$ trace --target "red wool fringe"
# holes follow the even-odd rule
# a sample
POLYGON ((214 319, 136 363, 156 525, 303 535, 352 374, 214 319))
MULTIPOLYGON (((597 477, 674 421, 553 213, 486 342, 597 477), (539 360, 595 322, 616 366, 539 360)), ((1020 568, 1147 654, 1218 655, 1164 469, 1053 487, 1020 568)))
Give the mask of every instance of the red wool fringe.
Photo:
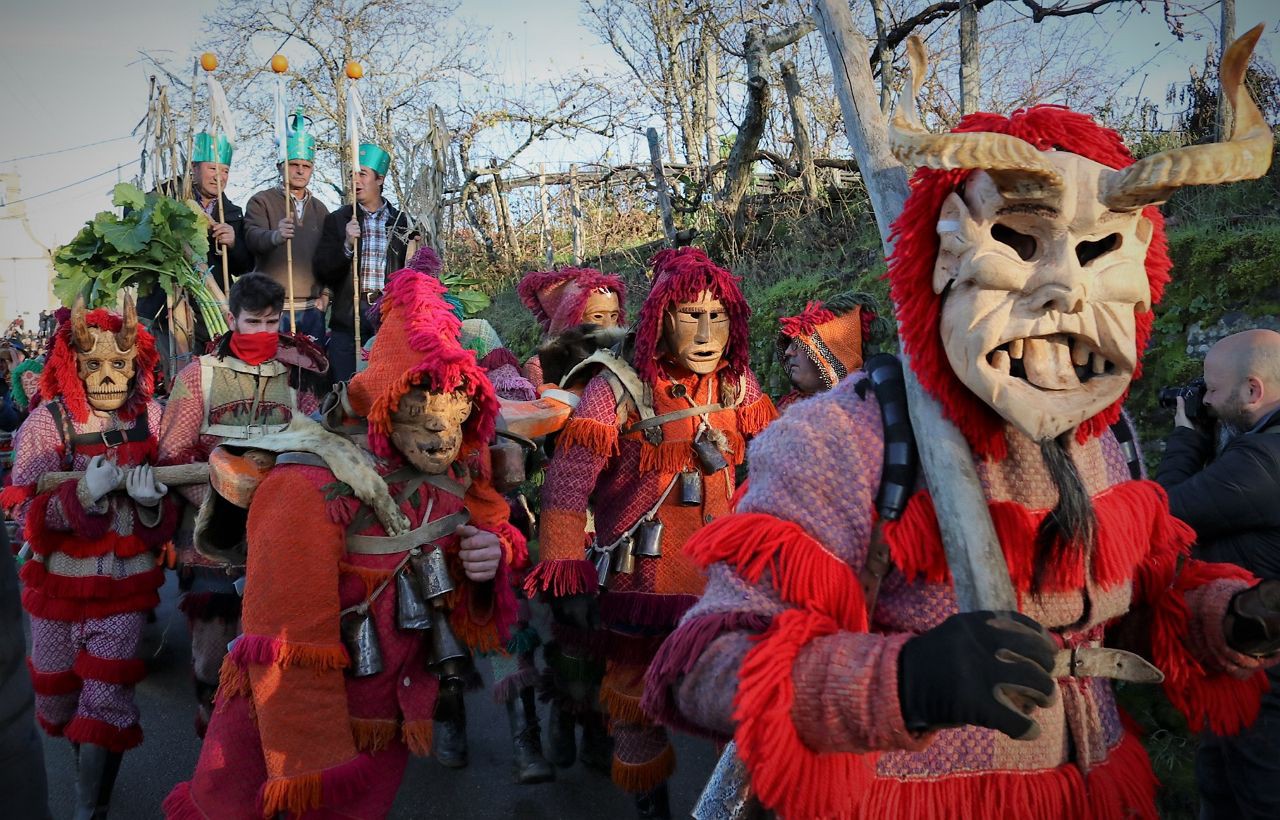
POLYGON ((523 666, 514 673, 496 682, 493 687, 492 694, 495 703, 503 703, 516 698, 523 689, 534 687, 540 683, 541 673, 533 666, 523 666))
POLYGON ((587 418, 571 418, 562 430, 556 447, 565 448, 572 446, 580 446, 599 456, 608 457, 618 454, 618 427, 587 418))
POLYGON ((650 791, 671 777, 675 770, 675 756, 673 747, 668 744, 658 756, 651 760, 640 764, 633 764, 622 762, 615 755, 612 761, 611 778, 614 784, 629 794, 640 794, 650 791))
POLYGON ((337 805, 368 789, 377 775, 378 768, 382 766, 382 761, 370 756, 358 756, 351 760, 320 772, 296 776, 271 779, 262 786, 261 799, 264 817, 270 818, 281 812, 302 813, 320 808, 325 805, 337 805))
POLYGON ((85 681, 97 681, 102 683, 120 685, 135 685, 146 677, 146 667, 144 661, 135 658, 123 659, 105 659, 92 656, 83 651, 77 657, 73 665, 74 673, 85 681))
POLYGON ((13 510, 36 496, 36 485, 9 485, 0 490, 0 508, 7 512, 13 510))
POLYGON ((39 672, 34 666, 30 658, 28 656, 27 664, 33 687, 36 694, 47 696, 57 696, 71 694, 80 690, 82 683, 80 679, 72 669, 54 672, 39 672))
POLYGON ((219 671, 219 682, 216 696, 219 701, 239 696, 239 697, 252 698, 251 682, 246 669, 228 655, 224 659, 219 671))
POLYGON ((177 784, 165 798, 161 807, 165 820, 210 820, 199 809, 195 804, 190 792, 190 783, 185 781, 177 784))
POLYGON ((24 564, 20 576, 24 582, 22 597, 23 606, 31 615, 52 620, 67 621, 80 621, 91 618, 102 618, 126 612, 136 612, 149 610, 159 606, 158 581, 153 589, 135 594, 101 599, 82 599, 57 597, 38 587, 32 579, 38 577, 43 578, 43 566, 33 561, 24 564))
POLYGON ((524 584, 524 589, 528 597, 532 598, 542 591, 554 597, 565 597, 577 594, 596 594, 599 586, 596 568, 591 562, 584 560, 557 559, 539 562, 527 575, 524 584))
MULTIPOLYGON (((778 412, 770 397, 766 394, 761 394, 756 400, 745 406, 736 409, 739 432, 746 436, 753 436, 759 433, 778 417, 778 412)), ((744 453, 739 453, 739 464, 744 453)))
POLYGON ((433 738, 433 723, 430 719, 423 721, 409 721, 404 723, 401 731, 403 740, 413 754, 420 757, 427 757, 431 755, 433 738))
POLYGON ((652 627, 673 628, 683 616, 698 600, 698 596, 683 594, 666 594, 635 592, 605 592, 599 598, 599 612, 602 622, 608 625, 622 624, 631 627, 652 627))
POLYGON ((751 775, 751 781, 762 803, 787 818, 806 818, 851 816, 874 779, 874 755, 836 753, 819 754, 812 751, 801 741, 791 716, 795 696, 792 668, 798 652, 813 639, 838 632, 839 625, 827 614, 790 608, 777 616, 769 630, 747 654, 739 672, 739 687, 735 700, 736 740, 740 754, 751 775))
POLYGON ((607 685, 603 685, 600 690, 599 701, 613 723, 648 725, 649 721, 640 706, 640 699, 618 691, 607 685))
POLYGON ((1163 688, 1171 703, 1186 717, 1190 728, 1198 732, 1206 726, 1217 734, 1233 735, 1255 722, 1260 708, 1260 699, 1269 689, 1268 678, 1262 669, 1243 681, 1221 672, 1209 672, 1188 650, 1183 638, 1190 632, 1191 614, 1185 598, 1186 592, 1213 581, 1225 578, 1254 581, 1252 574, 1234 565, 1185 560, 1179 572, 1176 554, 1150 569, 1142 584, 1141 595, 1151 602, 1153 610, 1151 633, 1153 660, 1165 674, 1163 688))
POLYGON ((121 728, 105 722, 77 715, 63 730, 63 735, 74 743, 87 743, 104 747, 113 752, 124 752, 141 744, 144 735, 139 724, 135 723, 128 727, 121 728))
POLYGON ((641 446, 639 469, 643 472, 655 472, 669 475, 681 472, 689 465, 692 457, 692 442, 685 440, 665 441, 655 446, 646 442, 641 446))
MULTIPOLYGON (((1111 487, 1092 499, 1098 524, 1098 539, 1092 562, 1094 580, 1105 589, 1132 580, 1140 564, 1156 553, 1176 554, 1195 540, 1194 531, 1170 515, 1164 490, 1153 481, 1131 481, 1111 487)), ((932 584, 951 583, 934 507, 929 493, 922 491, 914 493, 902 518, 885 524, 884 531, 896 567, 910 580, 919 579, 932 584)), ((1048 510, 1030 510, 1016 502, 992 501, 988 505, 1015 588, 1023 595, 1030 590, 1034 573, 1036 531, 1048 510)), ((1052 567, 1043 585, 1046 592, 1079 589, 1084 581, 1084 559, 1052 567)))
POLYGON ((36 561, 30 561, 22 566, 21 576, 25 584, 40 591, 49 597, 87 603, 95 599, 111 604, 133 596, 154 595, 163 583, 163 571, 157 567, 138 574, 119 579, 103 576, 70 577, 58 575, 48 572, 44 564, 36 561))
POLYGON ((362 752, 376 752, 384 750, 399 734, 400 727, 396 720, 351 718, 351 724, 356 748, 362 752))
POLYGON ((292 642, 282 639, 256 635, 244 634, 237 639, 229 656, 240 664, 277 665, 284 667, 298 666, 307 667, 322 671, 346 668, 351 663, 346 648, 341 644, 312 644, 292 642))

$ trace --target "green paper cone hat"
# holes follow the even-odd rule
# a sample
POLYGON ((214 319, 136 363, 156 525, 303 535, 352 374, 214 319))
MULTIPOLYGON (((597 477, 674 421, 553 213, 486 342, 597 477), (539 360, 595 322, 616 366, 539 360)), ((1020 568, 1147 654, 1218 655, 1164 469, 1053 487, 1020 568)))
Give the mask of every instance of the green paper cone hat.
POLYGON ((388 153, 377 145, 369 143, 362 143, 359 147, 358 162, 359 166, 369 168, 380 176, 386 176, 391 159, 388 153))
POLYGON ((213 162, 230 166, 235 147, 227 138, 225 134, 218 134, 216 144, 216 153, 212 135, 206 132, 200 132, 195 135, 193 148, 192 163, 213 162))
POLYGON ((314 161, 315 155, 315 137, 307 131, 309 120, 303 113, 303 109, 299 107, 290 118, 287 130, 287 151, 286 155, 288 160, 297 160, 314 161))

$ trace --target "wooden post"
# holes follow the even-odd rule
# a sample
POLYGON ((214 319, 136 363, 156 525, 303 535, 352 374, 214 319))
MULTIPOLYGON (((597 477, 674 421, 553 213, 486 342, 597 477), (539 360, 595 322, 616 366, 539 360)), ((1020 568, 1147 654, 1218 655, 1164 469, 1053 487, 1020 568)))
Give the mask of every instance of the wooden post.
POLYGON ((793 61, 787 60, 782 65, 781 74, 789 105, 796 158, 806 199, 816 202, 819 192, 818 183, 807 123, 808 116, 806 100, 800 86, 793 61))
POLYGON ((961 116, 976 112, 980 105, 980 37, 978 27, 978 10, 974 0, 961 0, 959 14, 960 76, 961 116))
MULTIPOLYGON (((1228 48, 1235 40, 1236 17, 1235 12, 1235 0, 1221 0, 1220 7, 1220 29, 1219 74, 1221 74, 1221 62, 1228 48)), ((1218 106, 1215 126, 1217 142, 1224 142, 1228 140, 1234 128, 1234 113, 1225 93, 1220 91, 1218 97, 1218 106)))
POLYGON ((721 185, 720 174, 711 174, 710 169, 720 161, 720 138, 718 130, 718 115, 719 57, 716 47, 715 36, 709 38, 710 42, 706 51, 706 69, 705 73, 706 83, 704 90, 705 98, 705 133, 708 183, 713 188, 717 188, 721 185))
MULTIPOLYGON (((1017 610, 1017 600, 975 468, 971 450, 960 431, 943 416, 939 404, 923 390, 907 362, 903 362, 910 412, 926 478, 935 477, 930 487, 960 609, 1017 610)), ((889 151, 887 129, 869 67, 869 45, 854 26, 848 3, 844 0, 814 0, 814 18, 826 41, 846 131, 865 182, 887 255, 891 250, 890 225, 903 209, 908 193, 906 170, 889 151)))
POLYGON ((666 245, 674 248, 676 235, 670 195, 663 167, 659 137, 655 128, 649 127, 646 132, 653 172, 654 182, 657 198, 657 202, 661 216, 666 245))
POLYGON ((570 165, 570 187, 572 230, 572 258, 574 266, 579 266, 583 263, 584 251, 584 239, 582 227, 582 212, 577 179, 578 175, 576 163, 570 165))
POLYGON ((544 250, 546 269, 551 269, 554 264, 554 249, 551 230, 549 211, 549 194, 546 186, 545 171, 545 163, 539 163, 538 185, 541 216, 541 242, 544 250))

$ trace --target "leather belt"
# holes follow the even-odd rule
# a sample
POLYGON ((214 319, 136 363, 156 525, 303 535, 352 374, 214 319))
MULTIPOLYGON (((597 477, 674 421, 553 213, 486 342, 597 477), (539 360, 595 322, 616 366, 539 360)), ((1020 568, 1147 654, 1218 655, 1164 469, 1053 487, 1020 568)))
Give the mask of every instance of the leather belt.
POLYGON ((361 294, 362 300, 367 304, 372 305, 382 296, 383 290, 379 289, 369 290, 362 289, 361 294))
POLYGON ((1156 667, 1137 654, 1114 648, 1087 646, 1073 648, 1063 648, 1057 653, 1052 674, 1054 678, 1069 677, 1097 677, 1139 683, 1161 683, 1165 675, 1156 667))
POLYGON ((370 555, 383 555, 400 553, 416 548, 453 533, 456 527, 467 523, 470 519, 470 513, 465 510, 424 523, 416 529, 397 536, 374 536, 348 535, 346 540, 347 552, 370 555))

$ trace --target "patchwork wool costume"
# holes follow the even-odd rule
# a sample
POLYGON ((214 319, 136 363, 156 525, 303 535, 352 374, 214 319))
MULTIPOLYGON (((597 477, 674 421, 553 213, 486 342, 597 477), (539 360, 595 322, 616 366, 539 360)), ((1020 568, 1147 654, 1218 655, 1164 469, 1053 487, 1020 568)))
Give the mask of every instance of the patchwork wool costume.
MULTIPOLYGON (((234 355, 231 333, 219 340, 217 352, 201 356, 180 372, 166 404, 159 437, 160 464, 186 464, 206 462, 212 449, 224 441, 243 441, 286 429, 297 412, 307 416, 317 412, 320 406, 312 391, 296 388, 295 368, 317 374, 325 373, 328 365, 322 350, 305 337, 280 334, 276 355, 253 365, 234 355)), ((223 566, 199 554, 192 541, 196 513, 209 492, 208 485, 190 485, 180 489, 187 502, 175 542, 184 593, 179 605, 191 628, 193 673, 200 710, 197 714, 197 732, 203 735, 210 713, 227 644, 238 634, 241 600, 233 585, 242 568, 223 566)))
MULTIPOLYGON (((756 798, 781 817, 1155 818, 1155 779, 1142 746, 1117 707, 1110 682, 1087 665, 1116 628, 1141 636, 1147 658, 1164 673, 1164 691, 1193 727, 1232 733, 1253 720, 1266 683, 1261 660, 1231 648, 1223 623, 1233 597, 1256 582, 1243 569, 1189 559, 1194 532, 1170 515, 1162 488, 1132 473, 1141 458, 1125 451, 1111 426, 1120 419, 1120 399, 1048 443, 1034 440, 963 384, 953 368, 964 359, 945 332, 943 309, 983 273, 934 263, 942 252, 967 253, 971 247, 946 237, 964 226, 938 214, 998 175, 969 169, 1008 169, 997 165, 944 165, 925 158, 896 227, 889 276, 911 368, 967 439, 1022 612, 1045 627, 1057 647, 1056 699, 1034 712, 1039 738, 1019 740, 985 726, 907 728, 905 647, 959 615, 927 480, 917 487, 902 518, 882 526, 892 564, 870 607, 864 589, 885 445, 880 406, 861 372, 790 410, 751 445, 749 487, 736 512, 705 527, 685 546, 691 562, 710 573, 706 594, 686 615, 648 672, 643 708, 668 726, 723 740, 734 739, 756 798), (1059 490, 1041 453, 1060 445, 1091 503, 1096 534, 1089 549, 1056 553, 1046 565, 1039 546, 1048 518, 1058 521, 1059 490), (934 277, 962 276, 963 285, 934 277)), ((1005 117, 980 113, 963 118, 954 134, 1016 137, 1031 169, 1040 153, 1061 159, 1066 151, 1115 170, 1134 163, 1118 135, 1067 109, 1040 106, 1005 117)), ((1159 210, 1149 206, 1139 213, 1152 234, 1143 260, 1145 291, 1134 304, 1106 303, 1098 320, 1134 321, 1137 355, 1143 349, 1170 267, 1159 210)), ((1093 338, 1096 374, 1124 366, 1100 358, 1107 332, 1087 325, 1094 307, 1044 298, 1038 332, 1053 340, 1051 323, 1081 321, 1075 333, 1093 338)), ((1040 339, 1027 332, 1015 349, 1031 379, 1042 380, 1052 368, 1030 358, 1040 339)))
POLYGON ((578 665, 603 657, 607 666, 599 697, 607 709, 615 742, 613 780, 626 791, 644 793, 662 784, 674 769, 674 754, 663 729, 650 722, 639 709, 643 673, 662 640, 703 591, 704 578, 684 547, 689 537, 728 512, 735 485, 734 471, 746 456, 746 439, 760 432, 776 415, 772 402, 761 391, 748 365, 747 324, 749 310, 731 273, 714 265, 699 248, 660 252, 653 261, 654 285, 640 313, 632 365, 601 370, 587 385, 558 442, 544 485, 539 561, 528 578, 527 589, 554 598, 597 594, 601 630, 588 633, 561 623, 557 628, 557 641, 578 665), (713 294, 729 317, 728 343, 714 371, 701 376, 678 366, 660 350, 664 319, 681 303, 696 301, 705 291, 713 294), (627 560, 633 533, 661 522, 661 555, 627 560), (725 466, 704 471, 695 453, 695 440, 714 441, 725 466), (594 512, 596 550, 584 555, 588 505, 594 512), (699 485, 702 498, 682 497, 681 480, 699 485), (612 561, 621 570, 602 577, 596 564, 612 561))
MULTIPOLYGON (((618 314, 617 325, 625 325, 625 285, 620 277, 589 268, 564 267, 553 271, 530 272, 523 277, 516 288, 521 300, 534 316, 542 330, 543 342, 553 339, 571 328, 588 321, 583 314, 593 294, 613 294, 616 299, 618 314)), ((525 377, 536 386, 544 385, 543 370, 539 356, 535 354, 524 363, 525 377)))
POLYGON ((508 524, 506 502, 489 486, 487 444, 493 433, 498 404, 472 353, 459 347, 459 323, 442 299, 443 287, 422 273, 402 272, 388 288, 381 306, 382 323, 366 369, 352 379, 332 416, 333 428, 356 435, 350 440, 304 420, 250 445, 284 451, 255 489, 247 512, 247 573, 241 635, 224 663, 216 708, 194 777, 176 787, 163 806, 169 818, 259 818, 285 811, 306 816, 383 817, 389 812, 410 753, 430 754, 433 715, 440 686, 433 637, 444 640, 445 624, 410 629, 401 621, 406 564, 417 556, 442 551, 455 591, 444 594, 447 620, 466 650, 487 651, 505 645, 515 614, 506 569, 524 560, 525 540, 508 524), (462 390, 472 409, 461 429, 459 457, 441 476, 417 472, 391 443, 392 416, 415 384, 446 393, 462 390), (460 567, 455 526, 468 518, 471 525, 496 535, 505 555, 493 582, 470 583, 460 567), (343 642, 354 620, 357 640, 343 642))
MULTIPOLYGON (((71 316, 64 308, 41 381, 40 395, 51 397, 35 408, 19 431, 11 486, 3 494, 5 506, 14 509, 34 556, 22 567, 23 603, 31 617, 33 639, 31 665, 39 722, 49 734, 123 753, 143 741, 133 689, 146 673, 137 652, 147 612, 158 605, 163 572, 157 564, 158 553, 173 534, 178 521, 178 507, 167 498, 155 509, 144 508, 119 489, 94 502, 84 490, 83 481, 68 480, 47 491, 37 493, 37 482, 47 472, 86 469, 92 457, 104 455, 123 468, 156 461, 161 407, 152 397, 157 356, 151 335, 136 325, 135 374, 127 401, 114 412, 93 410, 78 374, 71 316)), ((83 316, 86 327, 119 335, 125 323, 120 316, 98 308, 83 316)))

